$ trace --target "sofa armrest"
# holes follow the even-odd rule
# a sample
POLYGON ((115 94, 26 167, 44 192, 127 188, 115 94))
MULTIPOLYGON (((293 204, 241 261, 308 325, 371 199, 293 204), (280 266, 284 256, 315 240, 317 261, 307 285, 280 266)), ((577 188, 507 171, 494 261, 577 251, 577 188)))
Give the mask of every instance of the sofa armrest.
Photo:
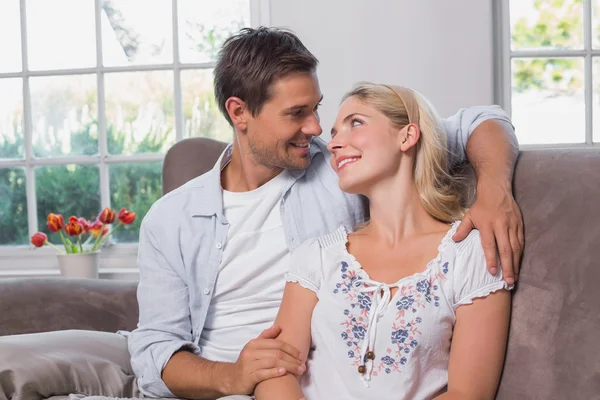
POLYGON ((0 336, 18 334, 33 333, 73 329, 113 332, 120 330, 134 330, 138 320, 138 307, 136 295, 137 282, 95 279, 45 278, 14 278, 0 280, 0 336))

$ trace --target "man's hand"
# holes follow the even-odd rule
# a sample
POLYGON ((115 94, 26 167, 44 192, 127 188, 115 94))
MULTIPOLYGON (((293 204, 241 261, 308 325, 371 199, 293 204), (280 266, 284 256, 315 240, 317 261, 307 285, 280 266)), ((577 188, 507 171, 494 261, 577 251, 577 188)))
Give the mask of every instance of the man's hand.
POLYGON ((281 328, 274 326, 260 333, 259 337, 248 342, 242 351, 236 363, 230 365, 231 371, 226 393, 231 394, 251 394, 258 383, 264 380, 282 376, 288 373, 299 376, 306 371, 305 360, 301 359, 299 351, 294 347, 276 338, 281 332, 281 328))
POLYGON ((480 231, 482 243, 489 272, 496 275, 498 266, 498 259, 497 254, 499 254, 504 280, 509 284, 513 284, 518 279, 520 260, 524 246, 523 222, 521 212, 512 195, 511 188, 491 182, 486 183, 482 182, 477 187, 477 198, 470 210, 468 211, 453 238, 456 242, 466 238, 470 231, 475 228, 480 231))

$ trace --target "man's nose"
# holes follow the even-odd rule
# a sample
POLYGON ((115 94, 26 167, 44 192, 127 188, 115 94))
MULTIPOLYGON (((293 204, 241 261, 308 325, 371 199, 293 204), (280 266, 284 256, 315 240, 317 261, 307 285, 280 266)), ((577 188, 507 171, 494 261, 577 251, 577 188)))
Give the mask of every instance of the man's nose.
POLYGON ((307 124, 303 127, 302 132, 303 134, 313 136, 317 136, 321 135, 322 131, 322 129, 318 115, 319 114, 314 114, 308 119, 307 124))

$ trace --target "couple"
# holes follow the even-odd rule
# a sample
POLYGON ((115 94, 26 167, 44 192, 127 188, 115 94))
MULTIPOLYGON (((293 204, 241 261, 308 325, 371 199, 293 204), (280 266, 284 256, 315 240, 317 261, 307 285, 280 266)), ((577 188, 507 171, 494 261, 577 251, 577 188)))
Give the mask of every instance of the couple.
POLYGON ((522 244, 521 216, 509 190, 517 152, 513 130, 505 114, 497 108, 479 107, 464 110, 442 123, 420 95, 406 88, 369 84, 359 85, 344 98, 328 145, 317 137, 322 133, 317 110, 322 99, 316 74, 317 60, 294 35, 281 29, 245 29, 225 42, 215 69, 215 94, 221 110, 235 130, 234 143, 228 147, 211 171, 162 197, 149 211, 141 227, 138 261, 140 270, 138 293, 140 320, 137 329, 129 335, 128 344, 140 389, 146 396, 208 399, 253 394, 259 399, 397 398, 492 398, 499 380, 507 335, 510 298, 507 291, 516 279, 522 244), (463 162, 466 152, 478 176, 478 199, 466 214, 449 168, 463 162))

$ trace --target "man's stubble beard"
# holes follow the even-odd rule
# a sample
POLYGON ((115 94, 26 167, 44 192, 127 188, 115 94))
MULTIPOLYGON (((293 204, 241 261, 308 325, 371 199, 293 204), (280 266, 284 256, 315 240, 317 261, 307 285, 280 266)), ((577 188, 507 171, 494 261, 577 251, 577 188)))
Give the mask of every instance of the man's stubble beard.
POLYGON ((253 141, 248 142, 251 154, 255 161, 261 165, 268 167, 273 167, 291 170, 299 170, 306 169, 310 164, 310 156, 302 158, 293 158, 287 153, 282 157, 277 150, 271 150, 253 141))

